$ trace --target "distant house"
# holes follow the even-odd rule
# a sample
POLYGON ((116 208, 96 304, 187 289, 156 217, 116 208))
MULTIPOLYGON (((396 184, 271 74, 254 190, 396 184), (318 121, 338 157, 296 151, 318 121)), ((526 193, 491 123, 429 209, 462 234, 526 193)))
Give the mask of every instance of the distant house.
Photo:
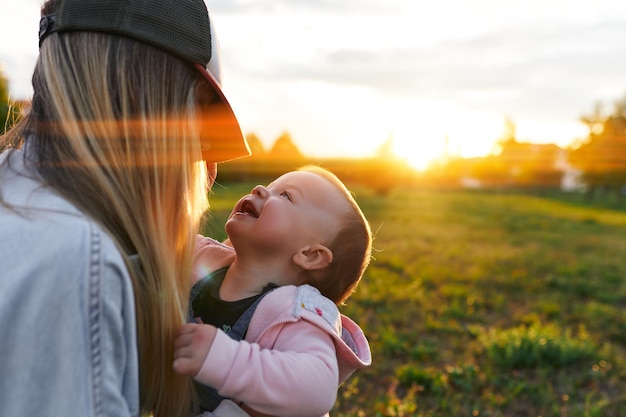
POLYGON ((464 176, 460 178, 460 184, 462 188, 471 189, 480 189, 484 187, 483 181, 479 179, 471 177, 465 176, 464 176))
POLYGON ((516 186, 547 187, 560 187, 563 175, 563 167, 558 165, 563 161, 562 155, 565 150, 554 144, 539 144, 523 142, 518 142, 514 140, 510 140, 501 144, 501 152, 498 158, 503 165, 508 171, 508 177, 511 185, 516 186))
POLYGON ((586 187, 582 179, 582 171, 572 166, 568 160, 568 151, 561 149, 559 153, 555 164, 557 168, 563 172, 561 183, 561 190, 569 192, 584 191, 586 187))
POLYGON ((554 144, 540 144, 521 142, 511 139, 500 144, 501 152, 497 155, 492 155, 482 158, 478 158, 467 163, 468 169, 460 179, 460 185, 465 188, 474 189, 492 186, 504 187, 559 188, 566 191, 571 191, 585 189, 581 181, 581 173, 568 162, 568 151, 554 144))

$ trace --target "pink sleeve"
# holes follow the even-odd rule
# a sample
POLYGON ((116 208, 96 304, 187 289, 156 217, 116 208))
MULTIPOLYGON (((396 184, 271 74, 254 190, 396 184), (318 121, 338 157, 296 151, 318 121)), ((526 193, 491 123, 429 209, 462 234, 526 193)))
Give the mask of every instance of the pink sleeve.
POLYGON ((246 404, 253 409, 259 412, 272 415, 288 415, 296 417, 320 416, 330 411, 335 403, 338 384, 338 367, 335 348, 331 336, 320 328, 304 320, 284 324, 270 330, 280 332, 272 349, 261 349, 258 344, 245 341, 235 341, 221 331, 218 332, 201 370, 196 377, 198 381, 217 388, 220 394, 246 404))
POLYGON ((192 285, 207 275, 211 272, 232 264, 236 256, 234 249, 230 246, 219 242, 211 238, 200 235, 196 236, 193 259, 192 285))

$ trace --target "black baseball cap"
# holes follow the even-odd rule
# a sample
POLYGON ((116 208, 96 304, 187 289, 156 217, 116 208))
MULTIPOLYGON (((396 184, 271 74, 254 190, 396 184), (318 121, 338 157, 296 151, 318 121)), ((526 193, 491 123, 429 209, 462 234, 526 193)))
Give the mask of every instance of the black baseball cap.
POLYGON ((41 18, 39 36, 40 45, 48 34, 55 32, 84 31, 104 32, 127 37, 149 44, 174 55, 193 65, 214 88, 217 99, 210 102, 212 111, 210 126, 203 129, 202 149, 204 159, 208 162, 221 162, 250 155, 250 151, 237 119, 221 88, 222 76, 220 46, 204 0, 57 0, 55 13, 41 18))

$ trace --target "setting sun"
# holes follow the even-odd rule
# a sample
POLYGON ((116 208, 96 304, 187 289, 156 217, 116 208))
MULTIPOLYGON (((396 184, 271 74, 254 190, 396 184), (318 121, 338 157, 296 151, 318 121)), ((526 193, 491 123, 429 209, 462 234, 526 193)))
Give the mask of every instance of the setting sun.
POLYGON ((419 170, 425 169, 435 163, 442 161, 446 158, 456 156, 464 157, 483 156, 491 152, 494 144, 503 133, 503 118, 493 115, 459 109, 452 103, 445 101, 427 101, 414 99, 396 103, 393 113, 392 149, 396 156, 407 161, 410 165, 419 170))

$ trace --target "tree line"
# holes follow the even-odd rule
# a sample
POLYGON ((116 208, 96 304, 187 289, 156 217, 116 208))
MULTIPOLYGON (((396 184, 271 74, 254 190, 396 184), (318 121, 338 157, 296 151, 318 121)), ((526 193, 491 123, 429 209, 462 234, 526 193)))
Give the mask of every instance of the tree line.
POLYGON ((588 135, 575 141, 568 148, 561 148, 553 144, 544 145, 520 142, 516 137, 514 124, 509 121, 506 133, 498 144, 499 152, 484 158, 480 158, 470 161, 451 161, 445 168, 445 174, 450 178, 460 174, 475 178, 490 186, 545 188, 563 188, 569 180, 569 187, 586 192, 590 195, 601 193, 609 193, 621 196, 626 194, 626 96, 613 104, 612 110, 605 112, 601 104, 596 104, 594 111, 579 118, 587 127, 588 135))

